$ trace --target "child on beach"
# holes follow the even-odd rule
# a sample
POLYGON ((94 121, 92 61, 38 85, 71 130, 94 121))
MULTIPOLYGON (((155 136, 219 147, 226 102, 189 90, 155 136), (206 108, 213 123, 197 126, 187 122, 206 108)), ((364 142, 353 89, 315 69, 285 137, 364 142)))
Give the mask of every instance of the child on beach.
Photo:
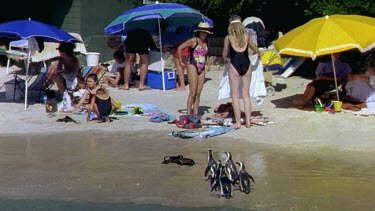
POLYGON ((124 84, 124 79, 123 75, 125 58, 123 51, 119 50, 118 50, 114 52, 113 57, 115 61, 116 62, 113 64, 117 66, 115 72, 115 77, 111 76, 104 76, 103 79, 104 84, 106 84, 112 87, 116 87, 120 85, 124 84))
MULTIPOLYGON (((101 110, 99 112, 98 105, 94 106, 95 100, 95 98, 99 98, 98 103, 102 104, 100 100, 101 99, 105 100, 103 101, 108 101, 109 95, 108 98, 104 92, 108 94, 105 88, 102 86, 98 84, 98 76, 95 74, 91 74, 87 76, 86 83, 86 89, 82 96, 82 97, 76 106, 76 109, 80 109, 81 106, 84 106, 84 108, 87 112, 87 119, 89 122, 90 118, 90 114, 92 110, 101 121, 104 116, 104 120, 108 120, 105 115, 108 113, 108 109, 106 108, 107 104, 105 103, 104 102, 105 106, 99 106, 101 110), (98 96, 96 96, 96 95, 98 91, 98 96)), ((115 109, 118 107, 112 100, 109 101, 115 109)))
POLYGON ((118 109, 118 105, 115 102, 109 95, 105 89, 101 88, 99 88, 91 99, 90 105, 88 110, 87 111, 88 115, 87 116, 87 121, 91 120, 90 119, 90 114, 92 110, 97 116, 98 118, 99 119, 95 122, 108 122, 110 121, 109 116, 112 112, 118 109))

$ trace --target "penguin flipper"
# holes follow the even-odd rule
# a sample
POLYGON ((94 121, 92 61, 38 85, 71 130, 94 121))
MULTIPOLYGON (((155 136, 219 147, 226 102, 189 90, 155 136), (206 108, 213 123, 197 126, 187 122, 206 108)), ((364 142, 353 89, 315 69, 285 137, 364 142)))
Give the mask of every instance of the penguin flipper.
POLYGON ((214 182, 214 184, 212 186, 210 191, 212 192, 217 186, 218 188, 219 182, 214 182))
POLYGON ((210 168, 207 164, 206 170, 205 168, 204 176, 207 177, 209 170, 210 172, 210 168))
POLYGON ((249 174, 248 175, 249 177, 253 182, 255 184, 254 178, 249 174))

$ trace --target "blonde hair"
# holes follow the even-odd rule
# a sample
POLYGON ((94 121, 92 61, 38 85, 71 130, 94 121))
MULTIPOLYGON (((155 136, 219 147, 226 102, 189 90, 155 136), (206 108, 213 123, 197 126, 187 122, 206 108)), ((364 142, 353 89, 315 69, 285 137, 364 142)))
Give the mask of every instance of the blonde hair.
POLYGON ((231 43, 237 43, 238 47, 243 47, 247 44, 245 28, 242 22, 238 21, 233 21, 229 24, 228 31, 228 36, 231 43))

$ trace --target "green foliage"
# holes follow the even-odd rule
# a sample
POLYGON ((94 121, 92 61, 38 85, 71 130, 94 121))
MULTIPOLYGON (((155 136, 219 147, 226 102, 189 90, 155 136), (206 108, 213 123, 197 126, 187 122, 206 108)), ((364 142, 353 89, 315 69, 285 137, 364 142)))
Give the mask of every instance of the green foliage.
MULTIPOLYGON (((192 7, 208 17, 215 23, 214 36, 218 36, 225 35, 227 32, 228 20, 231 14, 237 14, 244 18, 254 16, 261 18, 264 22, 267 30, 274 31, 281 31, 285 32, 302 24, 312 18, 335 14, 357 14, 375 17, 375 0, 160 0, 160 2, 170 2, 183 4, 192 7)), ((133 2, 139 4, 143 0, 133 0, 133 2)))
POLYGON ((327 15, 338 14, 358 14, 370 16, 375 16, 375 2, 366 0, 311 0, 309 5, 305 10, 305 15, 312 17, 319 17, 327 15))

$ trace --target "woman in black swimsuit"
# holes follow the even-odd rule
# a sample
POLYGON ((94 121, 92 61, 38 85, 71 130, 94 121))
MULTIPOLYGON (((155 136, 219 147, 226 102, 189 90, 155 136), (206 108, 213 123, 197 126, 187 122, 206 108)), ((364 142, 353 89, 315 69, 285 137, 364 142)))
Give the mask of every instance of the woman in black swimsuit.
POLYGON ((251 125, 250 123, 251 107, 249 91, 251 78, 250 61, 249 56, 255 53, 259 54, 259 51, 255 45, 251 41, 248 35, 246 34, 244 25, 243 25, 239 16, 232 16, 230 19, 230 23, 228 29, 228 34, 225 38, 224 43, 224 47, 222 55, 224 62, 230 62, 229 66, 230 66, 228 74, 229 78, 230 90, 235 118, 235 123, 231 126, 236 129, 241 128, 241 118, 240 101, 239 103, 240 95, 240 91, 239 87, 241 87, 241 91, 243 100, 245 115, 245 126, 249 129, 251 125))

